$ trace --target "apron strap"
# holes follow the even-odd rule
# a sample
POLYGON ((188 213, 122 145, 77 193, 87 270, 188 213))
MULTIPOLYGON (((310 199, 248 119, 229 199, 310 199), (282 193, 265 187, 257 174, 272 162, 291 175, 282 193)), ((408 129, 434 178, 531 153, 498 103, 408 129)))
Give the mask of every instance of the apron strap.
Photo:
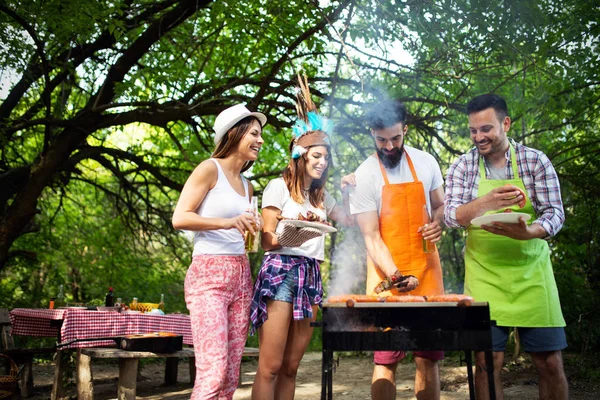
MULTIPOLYGON (((517 179, 519 178, 517 161, 516 157, 516 153, 515 149, 509 141, 509 146, 511 162, 511 166, 513 173, 513 179, 517 179)), ((484 162, 484 158, 480 154, 479 159, 479 168, 480 180, 488 180, 486 174, 485 166, 484 162)))
MULTIPOLYGON (((419 182, 419 180, 415 170, 414 166, 410 157, 406 151, 405 149, 404 154, 406 157, 411 173, 414 182, 419 182)), ((389 182, 385 168, 379 158, 376 152, 375 156, 378 160, 381 171, 384 181, 385 185, 389 185, 389 182)))

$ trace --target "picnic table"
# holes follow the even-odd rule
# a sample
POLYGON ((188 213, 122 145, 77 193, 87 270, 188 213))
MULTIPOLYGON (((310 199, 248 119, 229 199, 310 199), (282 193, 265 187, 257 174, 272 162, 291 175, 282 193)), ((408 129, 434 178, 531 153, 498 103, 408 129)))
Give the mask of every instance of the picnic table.
POLYGON ((180 314, 170 314, 162 315, 152 314, 120 313, 112 311, 99 311, 80 308, 41 309, 18 308, 11 310, 10 315, 13 335, 40 337, 56 337, 59 344, 67 344, 58 348, 51 400, 62 397, 62 388, 63 376, 66 366, 64 362, 63 352, 77 350, 79 361, 80 349, 94 347, 107 347, 114 346, 115 342, 111 340, 79 341, 76 340, 112 337, 135 334, 158 332, 167 332, 183 336, 183 344, 192 345, 191 323, 188 315, 180 314))

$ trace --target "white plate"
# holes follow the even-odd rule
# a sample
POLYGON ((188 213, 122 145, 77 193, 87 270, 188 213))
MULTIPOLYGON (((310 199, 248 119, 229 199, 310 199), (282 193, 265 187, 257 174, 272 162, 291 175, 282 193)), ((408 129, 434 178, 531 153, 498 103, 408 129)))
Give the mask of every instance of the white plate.
POLYGON ((119 311, 119 307, 114 306, 110 307, 103 306, 99 306, 95 308, 99 311, 108 312, 117 312, 119 311))
POLYGON ((280 220, 281 223, 286 223, 300 228, 307 227, 315 228, 325 233, 330 233, 337 232, 337 229, 331 226, 324 224, 316 222, 306 221, 291 219, 280 220))
POLYGON ((499 213, 486 215, 475 218, 470 222, 474 226, 479 227, 482 225, 488 225, 493 222, 510 223, 519 223, 519 217, 523 217, 526 222, 532 217, 529 214, 517 212, 512 212, 508 213, 502 212, 504 213, 499 213))

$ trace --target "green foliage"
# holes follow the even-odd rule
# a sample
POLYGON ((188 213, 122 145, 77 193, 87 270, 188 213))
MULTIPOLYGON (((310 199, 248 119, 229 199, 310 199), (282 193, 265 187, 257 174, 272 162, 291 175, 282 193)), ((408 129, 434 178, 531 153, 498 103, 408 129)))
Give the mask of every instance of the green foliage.
MULTIPOLYGON (((472 96, 493 90, 507 98, 513 123, 510 136, 548 154, 560 176, 567 218, 563 230, 550 242, 571 348, 584 353, 599 352, 600 327, 594 311, 600 309, 600 251, 598 244, 600 141, 599 8, 583 0, 488 1, 438 0, 423 2, 403 0, 330 2, 320 8, 314 2, 149 0, 107 1, 8 0, 0 3, 0 74, 5 91, 0 112, 0 306, 45 306, 60 284, 64 284, 69 302, 101 302, 108 286, 113 285, 118 297, 155 301, 165 292, 168 311, 184 311, 183 280, 192 255, 188 239, 171 228, 170 217, 181 187, 195 166, 212 153, 212 124, 218 111, 240 101, 269 115, 260 159, 247 174, 259 196, 270 179, 277 177, 288 162, 288 147, 294 115, 294 76, 300 68, 307 72, 320 111, 336 120, 334 163, 328 188, 339 198, 338 179, 356 168, 374 149, 362 118, 364 105, 379 97, 395 97, 404 101, 410 110, 407 143, 435 155, 444 173, 452 162, 471 146, 463 107, 472 96)), ((446 230, 440 248, 447 290, 460 293, 464 275, 462 231, 446 230)), ((332 277, 336 264, 324 263, 324 278, 332 277)), ((344 232, 327 244, 334 250, 343 243, 344 232)), ((251 256, 254 275, 259 267, 262 253, 251 256)))

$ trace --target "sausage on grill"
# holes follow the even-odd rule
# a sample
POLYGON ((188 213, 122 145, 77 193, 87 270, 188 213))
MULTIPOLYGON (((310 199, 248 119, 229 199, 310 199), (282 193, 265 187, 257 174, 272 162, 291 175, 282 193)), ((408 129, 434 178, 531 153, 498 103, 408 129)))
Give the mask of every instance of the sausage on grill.
POLYGON ((473 298, 469 296, 462 294, 446 294, 442 295, 436 295, 426 296, 427 302, 455 302, 462 303, 458 305, 469 305, 473 302, 473 298))
POLYGON ((393 296, 388 296, 384 298, 386 303, 387 302, 424 302, 426 301, 424 297, 423 296, 405 295, 391 295, 393 296))
POLYGON ((384 300, 377 296, 366 295, 350 294, 348 295, 344 295, 332 296, 327 298, 327 302, 332 303, 345 303, 349 307, 353 307, 356 303, 377 302, 381 302, 384 300))

